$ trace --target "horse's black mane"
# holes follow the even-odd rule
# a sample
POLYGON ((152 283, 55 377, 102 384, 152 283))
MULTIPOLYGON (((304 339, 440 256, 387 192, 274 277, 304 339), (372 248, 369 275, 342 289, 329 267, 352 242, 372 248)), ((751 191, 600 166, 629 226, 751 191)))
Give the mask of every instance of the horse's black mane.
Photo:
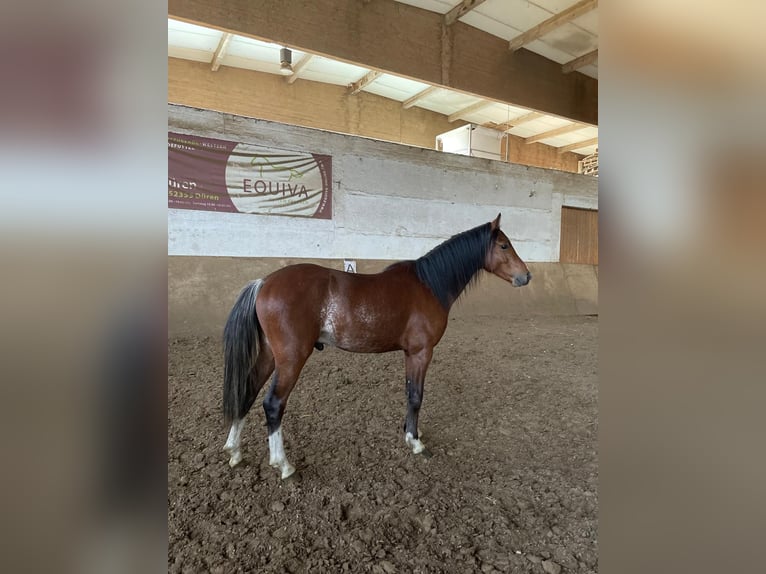
POLYGON ((478 272, 483 269, 487 252, 490 248, 492 232, 490 223, 486 223, 475 228, 459 233, 437 246, 414 262, 415 271, 420 281, 428 287, 444 307, 447 310, 460 296, 466 288, 472 286, 478 277, 478 272))

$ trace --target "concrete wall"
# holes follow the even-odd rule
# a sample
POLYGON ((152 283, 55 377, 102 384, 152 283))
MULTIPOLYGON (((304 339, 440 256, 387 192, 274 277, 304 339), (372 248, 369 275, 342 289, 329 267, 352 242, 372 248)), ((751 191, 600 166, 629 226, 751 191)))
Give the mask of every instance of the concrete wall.
POLYGON ((528 261, 558 261, 561 205, 597 208, 597 180, 591 177, 450 154, 340 134, 179 106, 169 105, 169 130, 284 149, 332 155, 333 179, 333 220, 324 220, 169 209, 168 222, 168 255, 199 256, 341 258, 394 260, 416 258, 455 233, 489 221, 502 211, 502 228, 511 239, 520 256, 528 261))

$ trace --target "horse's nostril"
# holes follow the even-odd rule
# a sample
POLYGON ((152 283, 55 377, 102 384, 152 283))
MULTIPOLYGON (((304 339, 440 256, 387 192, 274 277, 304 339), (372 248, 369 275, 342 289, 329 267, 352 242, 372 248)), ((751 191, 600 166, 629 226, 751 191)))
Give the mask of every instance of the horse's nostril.
POLYGON ((516 275, 514 277, 513 284, 516 286, 523 286, 528 284, 532 277, 531 273, 527 272, 526 274, 516 275))

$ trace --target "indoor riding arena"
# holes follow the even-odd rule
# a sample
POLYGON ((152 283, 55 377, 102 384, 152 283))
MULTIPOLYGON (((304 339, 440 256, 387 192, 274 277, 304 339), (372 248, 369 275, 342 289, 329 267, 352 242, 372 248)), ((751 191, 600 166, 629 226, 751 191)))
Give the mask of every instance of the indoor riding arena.
MULTIPOLYGON (((168 21, 168 571, 183 572, 598 572, 598 151, 597 2, 537 0, 533 4, 505 0, 234 1, 170 0, 168 21), (412 292, 445 315, 446 329, 422 370, 422 394, 413 408, 410 346, 435 330, 413 311, 404 316, 403 342, 394 352, 348 352, 338 322, 359 327, 355 341, 376 339, 379 325, 404 312, 412 292), (271 356, 275 368, 245 416, 224 417, 224 381, 236 375, 229 354, 241 347, 248 362, 242 385, 255 385, 258 358, 271 356), (334 270, 334 281, 379 281, 365 301, 295 273, 295 279, 268 290, 269 282, 252 282, 293 264, 313 264, 334 270), (287 380, 285 361, 297 343, 268 330, 313 337, 288 402, 285 394, 275 408, 280 382, 287 380), (463 276, 457 233, 489 238, 479 248, 475 275, 463 276), (364 279, 408 260, 413 283, 391 300, 386 276, 364 279), (250 338, 222 340, 227 319, 254 326, 250 338), (463 277, 445 305, 436 289, 446 274, 463 277), (417 263, 450 251, 427 275, 417 263), (231 308, 248 303, 258 311, 242 318, 231 308), (512 274, 496 261, 514 261, 512 274)), ((249 400, 227 382, 227 397, 249 400)))

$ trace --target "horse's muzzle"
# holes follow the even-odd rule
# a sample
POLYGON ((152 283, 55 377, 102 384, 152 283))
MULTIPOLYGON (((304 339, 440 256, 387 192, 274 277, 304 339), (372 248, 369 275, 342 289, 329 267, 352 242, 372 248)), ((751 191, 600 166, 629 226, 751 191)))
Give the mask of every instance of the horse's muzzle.
POLYGON ((512 283, 514 287, 520 287, 528 284, 532 277, 531 273, 527 271, 526 275, 514 275, 512 283))

